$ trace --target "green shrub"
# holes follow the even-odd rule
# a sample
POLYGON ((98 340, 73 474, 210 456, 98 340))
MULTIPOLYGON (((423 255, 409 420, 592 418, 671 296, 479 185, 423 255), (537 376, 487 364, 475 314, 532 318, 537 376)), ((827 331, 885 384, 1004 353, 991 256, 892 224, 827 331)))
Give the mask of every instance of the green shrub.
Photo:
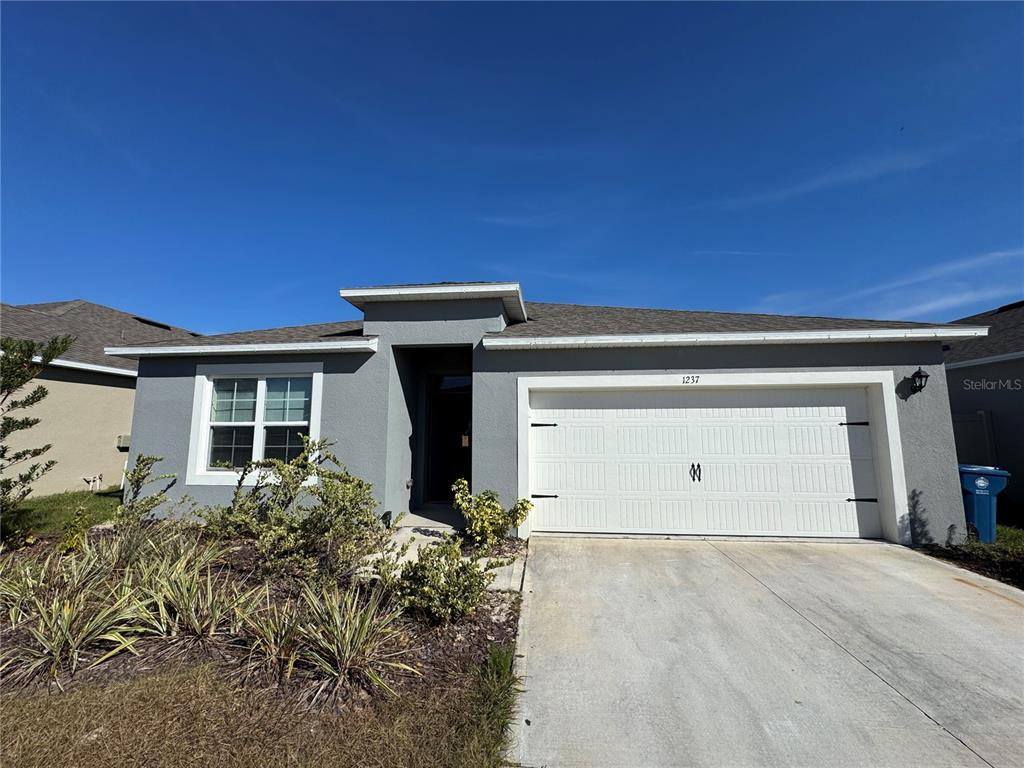
POLYGON ((449 536, 439 544, 420 548, 417 561, 404 564, 398 586, 399 595, 406 606, 437 623, 447 623, 472 613, 479 604, 493 575, 480 565, 477 559, 463 560, 458 540, 449 536))
POLYGON ((79 551, 85 543, 91 524, 91 515, 84 505, 79 505, 71 517, 66 521, 63 527, 63 536, 58 548, 63 552, 79 551))
POLYGON ((394 693, 381 674, 389 669, 415 673, 413 668, 398 660, 407 651, 400 646, 401 633, 395 625, 401 615, 401 608, 386 605, 381 590, 373 590, 363 598, 358 589, 339 590, 336 586, 326 586, 318 590, 306 584, 301 594, 303 617, 300 622, 301 644, 299 659, 321 681, 313 694, 313 703, 334 696, 346 682, 365 682, 375 688, 394 693))
POLYGON ((465 532, 474 546, 485 552, 490 551, 500 539, 505 537, 511 529, 521 525, 532 508, 532 502, 526 499, 519 499, 508 511, 504 510, 495 491, 485 490, 474 496, 470 494, 468 482, 464 479, 459 479, 452 486, 455 507, 463 516, 466 522, 465 532))
POLYGON ((153 467, 163 459, 160 457, 142 454, 138 456, 132 468, 126 471, 124 493, 121 505, 117 507, 113 517, 115 530, 136 527, 151 517, 156 508, 167 500, 167 492, 175 482, 175 474, 165 474, 152 476, 153 467), (147 495, 142 495, 147 485, 165 480, 170 481, 160 491, 147 495))
POLYGON ((250 463, 243 469, 230 506, 208 509, 201 512, 211 534, 224 537, 240 537, 253 541, 267 572, 289 572, 308 578, 319 574, 337 577, 353 576, 372 559, 398 559, 402 550, 393 541, 393 531, 375 512, 376 505, 370 484, 348 473, 329 450, 330 442, 305 440, 303 451, 291 461, 268 460, 250 463), (243 479, 252 476, 256 480, 252 486, 243 485, 243 479))

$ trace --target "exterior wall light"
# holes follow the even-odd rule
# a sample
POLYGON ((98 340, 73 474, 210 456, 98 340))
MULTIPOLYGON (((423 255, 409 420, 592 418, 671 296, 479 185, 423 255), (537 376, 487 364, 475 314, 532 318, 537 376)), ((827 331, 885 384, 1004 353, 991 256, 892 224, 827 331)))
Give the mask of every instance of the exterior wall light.
POLYGON ((911 392, 916 393, 920 392, 925 388, 930 375, 920 367, 911 375, 911 392))

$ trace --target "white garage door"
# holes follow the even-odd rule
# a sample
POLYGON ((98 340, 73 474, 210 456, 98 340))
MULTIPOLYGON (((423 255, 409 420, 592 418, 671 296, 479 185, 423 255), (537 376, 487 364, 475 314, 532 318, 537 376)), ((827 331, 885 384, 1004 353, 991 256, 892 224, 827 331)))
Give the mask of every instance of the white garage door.
POLYGON ((535 506, 531 525, 534 531, 853 537, 881 536, 872 445, 865 390, 841 388, 801 389, 531 392, 530 431, 530 488, 535 506))

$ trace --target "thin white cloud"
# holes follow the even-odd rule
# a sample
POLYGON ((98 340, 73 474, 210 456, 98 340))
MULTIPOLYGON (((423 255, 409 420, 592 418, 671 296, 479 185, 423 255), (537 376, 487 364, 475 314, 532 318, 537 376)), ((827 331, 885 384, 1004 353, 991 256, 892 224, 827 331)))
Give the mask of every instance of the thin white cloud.
POLYGON ((779 202, 803 196, 813 192, 867 182, 883 177, 926 167, 952 151, 953 146, 941 146, 910 152, 889 152, 865 155, 823 171, 806 179, 775 189, 748 195, 740 196, 724 201, 723 206, 727 208, 738 208, 768 203, 779 202))
POLYGON ((797 291, 776 293, 764 296, 752 307, 751 311, 840 316, 874 317, 888 319, 937 319, 945 313, 963 307, 974 308, 1010 298, 1024 296, 1024 247, 987 252, 947 261, 902 274, 884 281, 836 294, 820 291, 797 291), (986 277, 985 281, 969 281, 972 274, 986 277), (993 274, 999 276, 994 284, 987 279, 993 274))
POLYGON ((999 264, 1016 262, 1020 263, 1024 256, 1024 248, 993 251, 948 261, 907 274, 888 281, 853 291, 835 298, 831 303, 841 304, 876 295, 889 293, 909 287, 944 281, 951 277, 973 270, 993 267, 999 264))
POLYGON ((748 256, 752 257, 767 256, 779 256, 786 255, 781 252, 758 251, 742 250, 693 250, 690 255, 701 256, 748 256))
POLYGON ((1020 296, 1020 289, 1003 286, 991 289, 960 292, 912 304, 888 313, 888 319, 899 320, 930 319, 941 313, 960 307, 976 305, 986 302, 994 303, 1004 299, 1020 296))
POLYGON ((515 228, 542 229, 551 227, 559 223, 563 218, 561 213, 556 211, 515 215, 497 215, 479 216, 477 221, 498 226, 515 228))

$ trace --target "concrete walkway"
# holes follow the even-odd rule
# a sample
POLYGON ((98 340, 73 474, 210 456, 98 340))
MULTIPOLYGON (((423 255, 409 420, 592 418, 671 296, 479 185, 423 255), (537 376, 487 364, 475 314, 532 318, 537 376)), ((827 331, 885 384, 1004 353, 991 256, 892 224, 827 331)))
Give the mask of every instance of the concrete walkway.
MULTIPOLYGON (((444 537, 455 533, 455 529, 448 526, 429 526, 401 526, 396 529, 395 540, 398 544, 410 543, 406 554, 398 561, 402 563, 416 561, 421 548, 431 546, 441 541, 444 537)), ((522 587, 526 555, 514 559, 511 563, 495 568, 492 572, 494 577, 487 588, 493 591, 520 591, 522 587)), ((484 558, 483 564, 489 563, 489 558, 484 558)))
POLYGON ((874 543, 795 543, 736 541, 607 540, 533 537, 526 571, 518 669, 525 678, 513 757, 528 767, 781 766, 928 766, 1020 766, 1024 754, 1024 593, 898 546, 874 543))

